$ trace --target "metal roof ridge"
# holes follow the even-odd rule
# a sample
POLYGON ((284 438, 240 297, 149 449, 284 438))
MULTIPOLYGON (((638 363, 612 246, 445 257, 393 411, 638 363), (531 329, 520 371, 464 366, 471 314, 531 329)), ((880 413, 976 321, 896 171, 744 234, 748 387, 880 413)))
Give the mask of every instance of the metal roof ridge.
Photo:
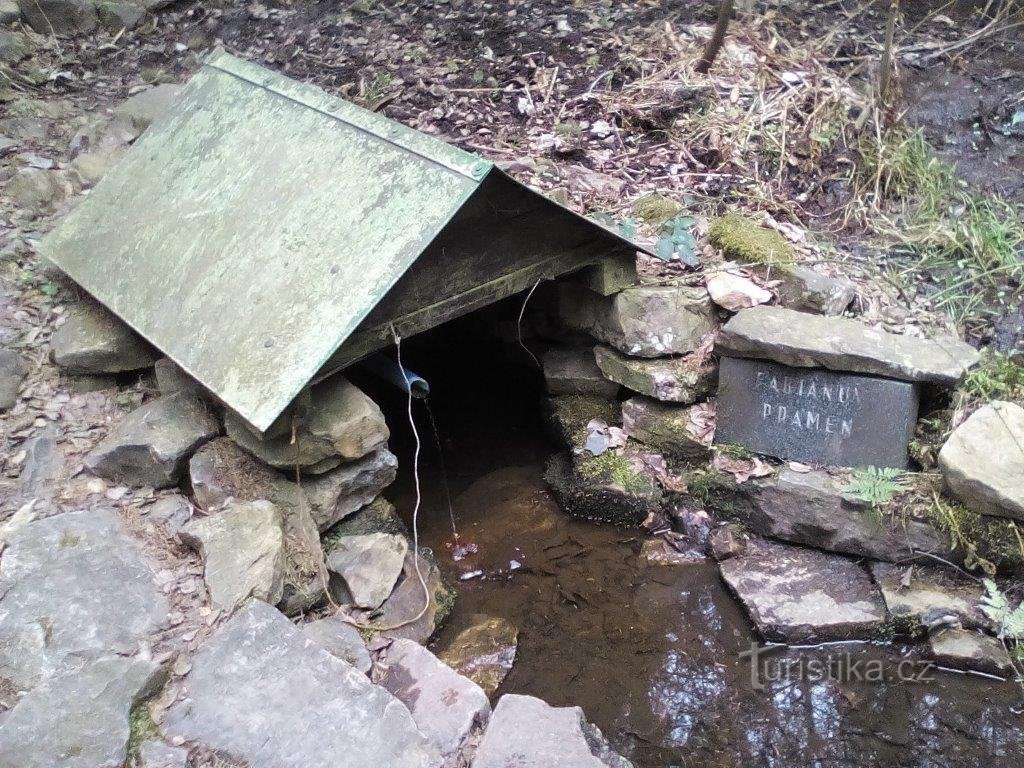
POLYGON ((236 57, 218 48, 205 59, 205 65, 268 91, 280 97, 327 116, 448 170, 478 182, 492 169, 493 163, 477 155, 461 149, 438 138, 409 127, 399 122, 362 108, 350 102, 330 94, 317 86, 299 81, 236 57))

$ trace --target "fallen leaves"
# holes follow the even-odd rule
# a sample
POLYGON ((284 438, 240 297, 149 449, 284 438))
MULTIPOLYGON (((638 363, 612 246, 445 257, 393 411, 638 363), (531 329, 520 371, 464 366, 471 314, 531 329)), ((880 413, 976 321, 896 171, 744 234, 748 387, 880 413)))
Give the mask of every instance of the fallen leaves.
POLYGON ((772 466, 758 457, 742 458, 730 456, 721 451, 717 451, 712 460, 712 467, 720 471, 732 474, 736 481, 741 484, 753 477, 762 477, 770 475, 774 472, 772 466))

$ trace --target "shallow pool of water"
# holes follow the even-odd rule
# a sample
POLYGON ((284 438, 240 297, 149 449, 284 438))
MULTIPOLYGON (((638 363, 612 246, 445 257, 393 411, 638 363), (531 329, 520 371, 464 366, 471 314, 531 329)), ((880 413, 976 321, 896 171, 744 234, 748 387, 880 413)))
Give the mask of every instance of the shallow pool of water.
MULTIPOLYGON (((536 375, 521 367, 503 367, 499 356, 483 357, 486 341, 468 345, 462 339, 408 351, 416 370, 429 375, 460 538, 473 542, 479 551, 457 562, 450 555, 451 528, 442 472, 424 408, 416 407, 423 445, 419 473, 424 496, 420 519, 421 541, 435 552, 459 594, 454 613, 433 644, 440 650, 479 613, 505 617, 520 629, 516 663, 497 692, 535 695, 556 706, 578 705, 620 751, 641 768, 683 766, 1024 766, 1024 695, 1015 684, 937 671, 930 681, 858 681, 839 671, 830 677, 814 673, 773 680, 782 663, 858 664, 857 673, 875 670, 895 679, 901 661, 914 660, 912 647, 855 645, 776 651, 753 678, 750 660, 741 656, 757 639, 747 618, 721 582, 714 562, 672 567, 645 565, 638 556, 643 534, 573 519, 561 512, 542 481, 544 461, 556 448, 543 437, 536 375), (484 575, 463 582, 458 576, 479 569, 484 575), (462 350, 475 350, 468 366, 462 350)), ((389 494, 406 517, 412 509, 412 441, 403 420, 405 401, 393 398, 386 408, 402 473, 389 494)))

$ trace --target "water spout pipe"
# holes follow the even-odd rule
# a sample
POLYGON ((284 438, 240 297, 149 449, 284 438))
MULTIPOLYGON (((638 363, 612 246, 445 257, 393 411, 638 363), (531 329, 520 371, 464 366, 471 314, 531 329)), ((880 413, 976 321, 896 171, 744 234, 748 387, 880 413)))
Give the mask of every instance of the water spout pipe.
POLYGON ((378 352, 364 359, 361 364, 368 370, 387 382, 392 384, 405 393, 411 393, 416 399, 425 399, 429 394, 430 388, 428 382, 422 377, 407 368, 401 368, 396 361, 385 355, 378 352))

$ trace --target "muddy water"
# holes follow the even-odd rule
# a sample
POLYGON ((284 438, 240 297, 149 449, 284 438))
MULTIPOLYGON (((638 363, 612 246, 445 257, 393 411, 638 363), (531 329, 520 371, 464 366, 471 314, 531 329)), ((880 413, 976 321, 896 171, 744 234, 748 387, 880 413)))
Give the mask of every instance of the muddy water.
MULTIPOLYGON (((863 682, 827 679, 752 680, 750 661, 739 656, 756 639, 744 614, 724 588, 712 563, 669 567, 646 567, 639 559, 640 533, 590 524, 562 514, 541 479, 544 460, 555 448, 545 440, 538 412, 539 389, 535 374, 482 351, 493 348, 486 342, 444 338, 418 354, 410 343, 407 360, 430 379, 460 537, 478 545, 476 554, 454 563, 445 545, 451 540, 448 504, 425 409, 417 408, 423 447, 420 469, 424 498, 420 527, 423 543, 433 549, 459 593, 455 611, 434 644, 440 649, 479 612, 508 618, 520 629, 517 662, 497 693, 528 693, 556 705, 579 705, 616 747, 640 768, 682 766, 1024 766, 1024 697, 1015 685, 940 671, 929 682, 863 682), (470 365, 460 364, 465 349, 475 349, 470 365), (480 570, 483 576, 461 582, 460 574, 480 570)), ((900 660, 914 659, 911 648, 852 645, 813 650, 795 649, 774 654, 767 671, 775 677, 781 659, 842 663, 847 652, 852 662, 880 661, 886 674, 895 678, 900 660)), ((405 401, 398 399, 384 404, 403 472, 389 494, 406 515, 412 509, 411 438, 403 423, 405 401)))

